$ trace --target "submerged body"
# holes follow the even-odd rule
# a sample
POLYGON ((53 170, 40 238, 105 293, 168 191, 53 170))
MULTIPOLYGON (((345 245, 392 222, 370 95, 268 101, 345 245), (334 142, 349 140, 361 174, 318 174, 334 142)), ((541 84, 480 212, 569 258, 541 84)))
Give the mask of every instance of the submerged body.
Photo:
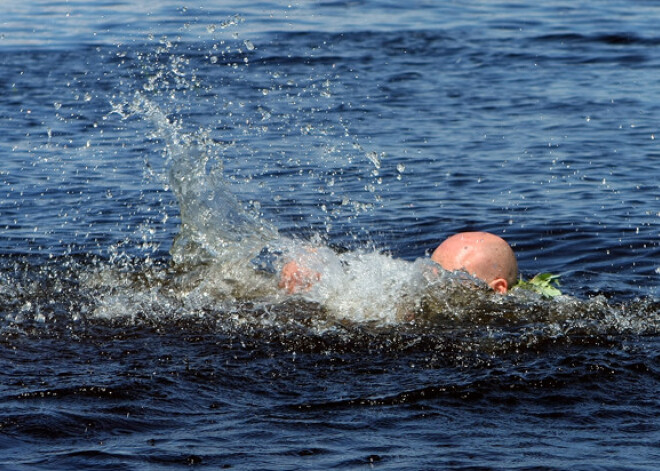
MULTIPOLYGON (((517 260, 513 251, 508 243, 500 237, 486 232, 464 232, 453 235, 441 243, 432 254, 431 260, 449 272, 464 271, 470 275, 485 282, 497 293, 504 294, 515 284, 518 274, 517 260)), ((294 294, 309 291, 313 285, 322 279, 322 267, 317 267, 310 263, 309 255, 303 258, 299 257, 287 262, 283 267, 280 273, 279 287, 283 289, 289 294, 294 294)), ((315 250, 311 249, 306 253, 313 257, 315 250)))

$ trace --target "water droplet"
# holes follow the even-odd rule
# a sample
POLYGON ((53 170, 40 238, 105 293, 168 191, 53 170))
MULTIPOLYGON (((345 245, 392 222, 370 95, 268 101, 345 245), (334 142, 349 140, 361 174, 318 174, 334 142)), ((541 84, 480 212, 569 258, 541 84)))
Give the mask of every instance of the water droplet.
POLYGON ((380 168, 381 163, 377 153, 372 151, 373 152, 370 152, 366 153, 366 157, 373 163, 376 168, 380 168))

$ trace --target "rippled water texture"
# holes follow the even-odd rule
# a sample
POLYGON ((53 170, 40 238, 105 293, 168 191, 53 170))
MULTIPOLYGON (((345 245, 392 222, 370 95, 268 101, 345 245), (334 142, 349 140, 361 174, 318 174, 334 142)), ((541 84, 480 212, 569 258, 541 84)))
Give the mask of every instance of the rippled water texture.
POLYGON ((656 469, 660 458, 659 400, 660 153, 658 149, 660 9, 652 2, 412 2, 184 3, 166 2, 27 1, 4 6, 0 22, 0 139, 0 467, 8 469, 367 469, 656 469), (522 290, 497 296, 464 275, 440 272, 427 257, 443 238, 462 230, 487 230, 503 236, 514 248, 523 278, 545 271, 560 275, 562 296, 550 299, 522 290), (308 291, 291 296, 278 286, 280 268, 290 258, 304 259, 323 274, 308 291))

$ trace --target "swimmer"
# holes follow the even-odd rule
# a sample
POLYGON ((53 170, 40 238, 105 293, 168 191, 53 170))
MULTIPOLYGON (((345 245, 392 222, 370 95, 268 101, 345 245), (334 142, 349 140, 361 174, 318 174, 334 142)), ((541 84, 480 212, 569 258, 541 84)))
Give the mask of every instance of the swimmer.
MULTIPOLYGON (((432 254, 431 259, 447 271, 464 271, 488 284, 497 293, 504 294, 517 283, 518 269, 515 254, 507 242, 503 239, 493 234, 485 232, 464 232, 453 235, 440 244, 432 254)), ((285 264, 281 271, 279 286, 289 294, 293 294, 309 291, 313 285, 321 279, 321 272, 310 268, 296 260, 292 260, 285 264)))

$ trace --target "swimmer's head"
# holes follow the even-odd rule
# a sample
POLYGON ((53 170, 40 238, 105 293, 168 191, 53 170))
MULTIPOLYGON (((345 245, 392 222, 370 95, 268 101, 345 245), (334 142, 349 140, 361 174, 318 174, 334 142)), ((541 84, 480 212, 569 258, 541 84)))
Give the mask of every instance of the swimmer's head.
POLYGON ((484 281, 495 291, 499 293, 505 293, 517 282, 518 270, 515 254, 507 242, 496 235, 484 232, 465 232, 453 235, 440 244, 432 254, 431 259, 442 266, 445 270, 452 271, 462 270, 475 277, 484 281))

